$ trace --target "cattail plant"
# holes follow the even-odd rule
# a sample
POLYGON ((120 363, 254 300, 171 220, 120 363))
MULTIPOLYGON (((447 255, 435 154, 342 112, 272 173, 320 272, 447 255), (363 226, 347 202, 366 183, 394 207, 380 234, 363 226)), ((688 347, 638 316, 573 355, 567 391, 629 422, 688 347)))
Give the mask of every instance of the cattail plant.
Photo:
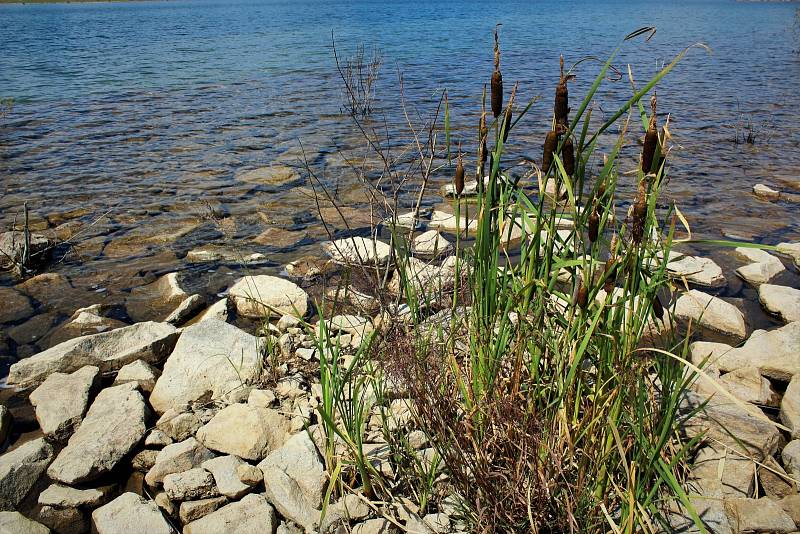
POLYGON ((569 77, 565 77, 564 72, 564 59, 562 54, 560 57, 560 76, 559 83, 556 88, 554 108, 554 115, 557 128, 566 129, 568 120, 569 107, 569 103, 567 83, 569 77))
POLYGON ((637 194, 636 200, 633 206, 631 216, 631 234, 633 243, 637 245, 641 243, 643 238, 645 225, 645 220, 647 213, 647 202, 646 187, 643 179, 639 185, 639 190, 637 194))
POLYGON ((588 237, 591 243, 593 243, 597 241, 599 233, 599 229, 600 217, 598 212, 596 202, 593 206, 591 213, 588 220, 588 237))
POLYGON ((575 153, 573 141, 571 136, 567 135, 562 145, 562 150, 561 155, 564 168, 566 175, 573 176, 575 172, 575 153))
POLYGON ((502 75, 500 71, 500 53, 498 32, 495 28, 494 37, 494 71, 491 78, 491 106, 492 112, 495 118, 498 118, 502 111, 503 103, 503 86, 502 75))
POLYGON ((512 107, 510 103, 507 108, 504 116, 503 127, 503 143, 507 142, 511 126, 512 116, 512 107))
POLYGON ((464 188, 464 169, 462 159, 462 154, 459 146, 459 151, 457 164, 454 179, 454 186, 456 195, 460 197, 463 192, 464 188))
POLYGON ((558 132, 551 130, 547 135, 545 139, 544 146, 542 164, 542 171, 545 175, 549 170, 553 161, 553 155, 557 148, 559 139, 558 132))
POLYGON ((656 114, 657 98, 654 93, 650 101, 652 113, 650 119, 648 128, 645 134, 642 153, 641 166, 642 171, 646 174, 651 172, 652 166, 659 143, 659 137, 656 122, 657 118, 656 114))

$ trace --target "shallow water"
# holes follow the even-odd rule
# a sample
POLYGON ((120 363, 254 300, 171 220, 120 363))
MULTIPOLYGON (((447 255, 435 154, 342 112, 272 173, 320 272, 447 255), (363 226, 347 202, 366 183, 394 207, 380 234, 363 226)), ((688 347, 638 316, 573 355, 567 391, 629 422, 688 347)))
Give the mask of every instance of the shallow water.
MULTIPOLYGON (((237 276, 237 266, 189 265, 184 255, 199 244, 234 244, 266 255, 270 262, 256 271, 279 272, 283 263, 306 254, 320 254, 319 241, 327 239, 303 178, 280 185, 257 185, 240 180, 242 172, 278 161, 298 166, 301 142, 312 167, 345 205, 359 205, 364 197, 354 171, 341 158, 363 153, 364 142, 351 121, 341 113, 342 93, 331 50, 331 31, 343 56, 359 42, 382 49, 384 61, 376 91, 376 110, 368 126, 395 132, 398 150, 411 142, 402 112, 397 72, 403 72, 405 102, 423 117, 430 116, 442 88, 449 91, 455 134, 469 152, 482 88, 492 70, 491 29, 500 21, 505 85, 520 81, 520 102, 540 94, 544 96, 513 134, 510 163, 525 157, 539 159, 561 52, 569 64, 588 54, 605 58, 628 32, 647 24, 659 28, 653 39, 626 43, 614 64, 623 72, 630 63, 640 84, 688 44, 707 43, 712 54, 696 47, 659 88, 659 112, 670 113, 673 139, 668 196, 676 200, 698 237, 731 237, 769 243, 800 238, 796 204, 760 202, 749 193, 757 181, 797 194, 800 163, 800 17, 795 4, 701 0, 682 2, 611 1, 607 2, 406 2, 400 5, 372 0, 345 2, 235 0, 231 2, 194 1, 76 4, 0 5, 0 96, 16 99, 12 113, 0 122, 0 228, 20 219, 22 202, 30 202, 35 228, 71 235, 75 248, 60 250, 53 270, 68 277, 74 291, 61 291, 40 303, 55 324, 81 305, 124 301, 130 289, 170 270, 188 270, 197 290, 220 292, 237 276), (737 127, 751 119, 758 137, 754 145, 732 143, 737 127), (271 244, 252 241, 261 231, 276 227, 298 233, 271 244)), ((609 115, 630 93, 625 79, 606 84, 599 95, 595 116, 609 115)), ((570 88, 574 108, 599 69, 597 62, 584 62, 570 88)), ((752 299, 752 290, 742 289, 730 269, 737 265, 725 251, 715 251, 732 283, 725 294, 752 299)), ((401 200, 410 203, 415 191, 411 186, 401 200)), ((40 348, 33 344, 19 351, 22 356, 40 348)), ((430 194, 425 203, 432 206, 442 199, 430 194)), ((439 173, 436 186, 448 180, 447 173, 439 173)), ((630 157, 638 151, 631 138, 630 157)), ((633 194, 630 183, 620 193, 633 194)))

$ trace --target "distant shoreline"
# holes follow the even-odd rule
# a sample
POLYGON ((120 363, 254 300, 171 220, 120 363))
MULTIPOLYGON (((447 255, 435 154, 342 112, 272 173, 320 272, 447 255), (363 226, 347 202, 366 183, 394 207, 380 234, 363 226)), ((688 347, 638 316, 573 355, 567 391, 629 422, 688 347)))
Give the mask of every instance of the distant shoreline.
POLYGON ((68 4, 99 3, 128 3, 149 1, 153 0, 0 0, 0 5, 11 5, 15 4, 19 5, 28 4, 68 4))

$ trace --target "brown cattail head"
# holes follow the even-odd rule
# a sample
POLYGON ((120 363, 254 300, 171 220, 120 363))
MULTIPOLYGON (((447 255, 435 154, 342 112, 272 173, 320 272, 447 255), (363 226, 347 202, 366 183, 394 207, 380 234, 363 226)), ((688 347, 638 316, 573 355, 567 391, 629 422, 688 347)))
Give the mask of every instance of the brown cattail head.
POLYGON ((637 196, 637 199, 633 207, 631 219, 631 225, 632 239, 635 244, 641 243, 644 235, 645 222, 647 211, 647 206, 646 195, 641 191, 637 196))
POLYGON ((493 115, 496 119, 501 114, 503 105, 503 87, 502 76, 500 70, 500 54, 499 41, 497 29, 495 29, 494 36, 494 71, 491 78, 491 107, 493 115))
POLYGON ((568 95, 567 80, 564 75, 564 60, 563 55, 560 58, 560 77, 555 94, 554 113, 556 124, 561 125, 565 127, 567 125, 569 109, 568 95))
POLYGON ((651 106, 652 112, 648 128, 644 140, 642 154, 642 171, 646 174, 650 172, 652 167, 659 141, 658 131, 656 125, 656 105, 657 101, 655 93, 651 99, 651 106))
POLYGON ((496 119, 501 114, 503 105, 503 85, 502 76, 499 70, 493 72, 491 79, 491 107, 493 115, 496 119))
POLYGON ((604 280, 604 289, 607 294, 611 294, 613 291, 616 284, 616 275, 617 267, 615 257, 610 257, 605 264, 603 276, 604 280))
POLYGON ((562 146, 562 162, 567 175, 572 176, 575 172, 575 154, 573 142, 571 136, 567 136, 562 146))
POLYGON ((463 192, 464 188, 464 169, 462 159, 462 155, 459 149, 459 153, 457 165, 455 173, 454 182, 455 191, 457 196, 461 196, 463 192))
POLYGON ((503 144, 507 141, 509 133, 511 127, 512 115, 512 108, 510 104, 506 109, 504 117, 503 136, 503 144))
POLYGON ((588 305, 588 289, 581 279, 579 288, 576 295, 576 303, 581 309, 585 309, 588 305))
POLYGON ((664 309, 657 294, 655 295, 652 302, 653 312, 657 319, 663 320, 664 313, 664 309))
POLYGON ((551 130, 546 137, 544 145, 542 165, 542 172, 546 174, 549 170, 553 160, 553 156, 558 144, 558 136, 557 132, 551 130))
POLYGON ((589 217, 588 222, 588 237, 590 242, 594 243, 598 239, 600 218, 596 205, 595 205, 589 217))

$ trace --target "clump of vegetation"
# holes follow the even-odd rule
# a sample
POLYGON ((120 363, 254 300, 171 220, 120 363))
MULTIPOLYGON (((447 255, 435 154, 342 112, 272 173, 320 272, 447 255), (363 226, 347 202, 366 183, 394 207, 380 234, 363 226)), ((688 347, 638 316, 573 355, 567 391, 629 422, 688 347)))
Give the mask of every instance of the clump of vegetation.
MULTIPOLYGON (((485 91, 473 148, 478 169, 476 218, 468 230, 458 226, 455 235, 474 233, 474 242, 456 241, 453 276, 432 278, 411 252, 411 231, 390 221, 393 263, 399 282, 399 299, 383 307, 379 327, 364 338, 356 356, 343 363, 322 318, 316 333, 321 361, 322 402, 318 409, 326 439, 326 462, 332 478, 328 494, 357 490, 372 500, 390 504, 399 495, 414 495, 421 513, 435 511, 455 498, 465 526, 473 532, 654 532, 666 527, 665 502, 676 498, 692 511, 682 487, 682 461, 692 444, 680 442, 678 407, 681 396, 691 379, 681 362, 687 344, 675 337, 671 312, 660 299, 670 288, 665 268, 676 226, 675 207, 661 207, 669 136, 667 128, 657 129, 655 95, 649 116, 641 102, 687 53, 685 49, 641 89, 634 86, 630 98, 603 122, 592 122, 592 103, 619 49, 605 62, 571 118, 567 82, 573 75, 562 60, 550 126, 542 128, 543 158, 528 176, 513 178, 504 169, 504 144, 535 101, 515 113, 516 86, 504 102, 498 37, 495 31, 494 69, 489 80, 492 121, 487 124, 485 91), (388 475, 363 444, 372 408, 384 405, 399 390, 410 400, 412 419, 434 447, 436 455, 421 462, 384 416, 384 436, 400 471, 388 475), (635 169, 627 168, 619 153, 644 135, 644 147, 635 169), (619 135, 595 171, 602 135, 616 124, 619 135), (626 197, 617 192, 621 178, 634 172, 636 195, 626 197), (565 201, 544 193, 550 186, 565 193, 565 201), (540 183, 539 193, 532 192, 531 183, 540 183)), ((439 105, 426 144, 415 137, 420 162, 432 161, 435 154, 446 152, 435 140, 444 137, 450 155, 450 107, 444 106, 444 136, 435 136, 439 105)), ((461 195, 465 188, 461 145, 453 172, 456 221, 460 221, 461 195)), ((376 273, 376 292, 385 292, 388 274, 376 273)), ((655 31, 645 27, 627 36, 626 41, 655 31)))
POLYGON ((349 115, 365 117, 373 111, 374 89, 383 60, 382 53, 377 48, 373 49, 371 56, 367 58, 363 42, 358 44, 354 54, 341 63, 338 56, 335 41, 332 36, 332 46, 337 69, 342 79, 345 90, 345 99, 344 108, 349 115))

